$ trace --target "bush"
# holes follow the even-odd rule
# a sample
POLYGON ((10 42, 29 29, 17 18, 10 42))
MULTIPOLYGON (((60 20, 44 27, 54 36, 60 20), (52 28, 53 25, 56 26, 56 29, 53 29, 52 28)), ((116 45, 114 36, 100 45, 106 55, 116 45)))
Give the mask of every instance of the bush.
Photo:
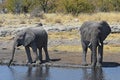
POLYGON ((89 13, 94 11, 94 6, 91 4, 86 0, 66 0, 64 3, 65 8, 67 13, 72 13, 74 15, 78 15, 80 13, 85 13, 83 12, 87 13, 88 12, 89 13))
POLYGON ((21 13, 21 12, 28 13, 32 11, 37 7, 45 13, 53 13, 57 12, 66 13, 70 13, 74 15, 78 15, 80 13, 86 13, 101 12, 119 11, 120 11, 120 0, 5 0, 5 1, 4 5, 1 5, 0 3, 1 6, 0 7, 2 7, 7 8, 10 12, 14 12, 21 13))

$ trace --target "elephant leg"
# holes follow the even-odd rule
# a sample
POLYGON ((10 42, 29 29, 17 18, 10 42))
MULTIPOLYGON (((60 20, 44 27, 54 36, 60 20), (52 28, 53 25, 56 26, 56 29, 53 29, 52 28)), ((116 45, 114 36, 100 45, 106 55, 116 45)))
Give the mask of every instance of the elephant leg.
POLYGON ((102 66, 103 58, 103 42, 102 44, 98 46, 98 55, 97 66, 102 66))
POLYGON ((42 47, 40 47, 39 50, 39 60, 42 62, 40 63, 44 62, 42 60, 42 47))
POLYGON ((35 53, 35 58, 34 62, 35 64, 38 59, 38 56, 37 49, 36 45, 34 45, 30 48, 32 48, 34 55, 35 53))
POLYGON ((87 49, 88 48, 86 44, 83 42, 82 43, 82 47, 83 51, 82 56, 82 65, 85 66, 87 65, 86 59, 87 49))
POLYGON ((91 64, 93 61, 92 62, 93 57, 92 50, 92 46, 89 47, 91 51, 91 64))
POLYGON ((47 46, 44 46, 43 48, 45 52, 46 60, 46 61, 50 61, 50 58, 49 58, 47 46))
POLYGON ((30 51, 30 48, 26 46, 25 49, 27 55, 28 61, 28 63, 32 63, 32 59, 30 51))
POLYGON ((92 47, 92 55, 91 53, 92 57, 92 62, 91 67, 95 67, 97 62, 97 44, 94 44, 92 47))

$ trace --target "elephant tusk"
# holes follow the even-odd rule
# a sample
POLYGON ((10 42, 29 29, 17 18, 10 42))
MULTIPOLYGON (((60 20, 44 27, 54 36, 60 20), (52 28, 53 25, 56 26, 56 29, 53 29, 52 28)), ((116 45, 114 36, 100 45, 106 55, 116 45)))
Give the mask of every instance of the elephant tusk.
POLYGON ((101 46, 102 45, 99 41, 99 46, 101 46))
POLYGON ((14 59, 11 59, 8 65, 8 68, 10 66, 13 60, 14 59))
POLYGON ((101 43, 99 39, 98 42, 99 46, 103 45, 101 43))
POLYGON ((89 43, 88 46, 91 46, 91 43, 89 43))

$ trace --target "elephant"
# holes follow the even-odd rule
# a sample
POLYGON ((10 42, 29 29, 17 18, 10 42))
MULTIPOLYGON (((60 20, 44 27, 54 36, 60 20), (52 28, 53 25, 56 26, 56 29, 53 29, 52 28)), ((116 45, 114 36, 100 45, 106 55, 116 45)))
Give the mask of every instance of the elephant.
POLYGON ((13 61, 15 50, 15 48, 20 46, 24 46, 27 56, 28 60, 28 64, 29 62, 30 64, 37 61, 38 60, 42 61, 40 62, 44 61, 42 59, 42 48, 43 48, 45 53, 46 59, 46 61, 50 61, 50 60, 47 47, 48 45, 47 46, 48 40, 48 35, 46 31, 42 26, 41 24, 39 25, 38 25, 35 27, 31 27, 24 29, 17 33, 14 39, 12 54, 12 57, 8 65, 10 66, 11 62, 13 61), (31 55, 30 48, 32 48, 33 52, 35 55, 35 59, 33 62, 31 55), (37 50, 39 50, 39 55, 37 51, 37 50))
POLYGON ((81 39, 82 51, 83 49, 82 56, 82 64, 83 66, 87 66, 88 65, 86 61, 86 56, 88 47, 91 51, 91 67, 97 67, 95 66, 100 67, 102 66, 103 58, 103 42, 107 37, 110 33, 111 31, 111 29, 109 25, 106 21, 98 21, 100 22, 94 21, 87 21, 85 22, 81 25, 81 26, 79 30, 80 30, 81 39))

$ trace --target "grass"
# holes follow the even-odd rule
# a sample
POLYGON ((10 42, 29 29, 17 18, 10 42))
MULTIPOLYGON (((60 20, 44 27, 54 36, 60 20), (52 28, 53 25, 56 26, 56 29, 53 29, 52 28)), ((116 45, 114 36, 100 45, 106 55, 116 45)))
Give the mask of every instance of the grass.
POLYGON ((120 51, 120 45, 111 44, 109 45, 105 45, 104 48, 105 51, 108 52, 113 53, 111 52, 116 53, 114 52, 119 53, 120 51))
POLYGON ((78 17, 81 21, 82 22, 86 21, 91 20, 97 21, 104 20, 110 23, 110 24, 119 23, 120 21, 120 13, 114 12, 107 13, 99 12, 101 13, 89 14, 80 14, 78 17))
POLYGON ((120 42, 120 33, 113 33, 115 34, 110 34, 107 38, 106 40, 119 40, 120 42))
POLYGON ((82 51, 82 50, 81 46, 71 45, 60 45, 58 46, 50 47, 49 50, 52 51, 63 51, 74 52, 78 52, 82 51))
POLYGON ((91 20, 96 21, 104 20, 111 24, 115 24, 120 22, 120 13, 114 12, 107 13, 99 12, 100 13, 88 14, 80 14, 77 16, 73 16, 69 14, 64 15, 62 14, 45 14, 46 18, 44 19, 47 19, 46 23, 48 21, 49 24, 50 22, 53 23, 58 23, 56 22, 63 24, 72 24, 70 25, 75 24, 73 25, 78 24, 80 24, 84 22, 85 21, 91 20))
MULTIPOLYGON (((82 48, 80 44, 79 46, 73 45, 58 45, 60 46, 50 47, 49 50, 52 51, 61 51, 74 52, 82 52, 82 48)), ((104 52, 113 53, 111 52, 115 53, 119 53, 120 51, 119 47, 120 49, 120 45, 115 45, 111 44, 113 45, 104 45, 104 52)), ((88 51, 89 52, 90 52, 89 48, 88 51)))
POLYGON ((49 14, 43 14, 43 17, 41 18, 39 17, 35 18, 31 18, 29 14, 27 14, 27 16, 23 14, 18 15, 14 15, 10 13, 8 14, 0 14, 0 25, 4 25, 2 26, 9 25, 13 25, 28 24, 34 24, 40 22, 42 22, 44 24, 55 24, 70 25, 79 25, 85 21, 92 20, 97 21, 104 20, 111 24, 118 24, 120 21, 120 13, 118 12, 112 12, 108 13, 98 12, 100 13, 88 14, 79 14, 78 16, 74 16, 70 14, 57 14, 53 13, 49 14))
POLYGON ((68 39, 69 40, 76 39, 80 38, 79 32, 75 30, 67 32, 50 32, 48 33, 49 37, 49 39, 68 39))

